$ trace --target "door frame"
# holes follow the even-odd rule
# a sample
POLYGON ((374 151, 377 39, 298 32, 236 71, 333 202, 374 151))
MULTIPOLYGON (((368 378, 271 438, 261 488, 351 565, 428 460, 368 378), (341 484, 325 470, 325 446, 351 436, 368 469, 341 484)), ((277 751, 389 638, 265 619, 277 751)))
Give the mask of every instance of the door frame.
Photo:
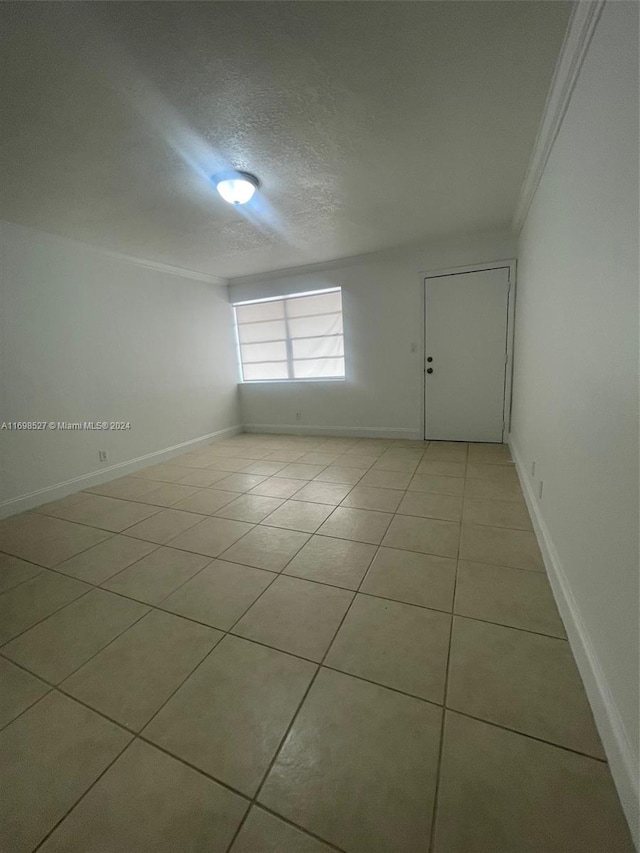
POLYGON ((423 382, 422 390, 423 398, 423 438, 427 441, 427 409, 428 405, 426 365, 427 343, 427 290, 429 280, 448 276, 507 268, 509 285, 507 311, 506 355, 502 443, 510 433, 512 401, 513 369, 513 353, 515 314, 517 260, 513 258, 499 261, 427 271, 421 273, 423 306, 423 382))

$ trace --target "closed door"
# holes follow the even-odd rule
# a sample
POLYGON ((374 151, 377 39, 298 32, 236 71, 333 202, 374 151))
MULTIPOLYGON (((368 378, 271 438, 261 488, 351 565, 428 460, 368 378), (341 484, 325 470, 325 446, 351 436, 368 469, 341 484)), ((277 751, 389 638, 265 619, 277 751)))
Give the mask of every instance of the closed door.
POLYGON ((426 297, 425 434, 426 439, 457 441, 498 442, 503 441, 507 351, 508 312, 510 287, 508 267, 425 278, 426 297))

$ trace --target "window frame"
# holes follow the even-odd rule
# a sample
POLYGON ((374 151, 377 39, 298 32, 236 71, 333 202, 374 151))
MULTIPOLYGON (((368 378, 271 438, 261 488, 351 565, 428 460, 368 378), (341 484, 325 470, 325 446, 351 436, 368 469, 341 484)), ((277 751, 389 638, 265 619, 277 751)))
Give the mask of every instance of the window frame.
MULTIPOLYGON (((346 357, 344 351, 344 314, 342 302, 342 286, 314 290, 248 300, 243 300, 232 303, 240 380, 240 384, 278 384, 332 382, 346 382, 346 357), (340 376, 295 378, 294 374, 294 361, 317 361, 319 357, 301 357, 293 359, 293 342, 295 338, 291 338, 289 320, 298 318, 288 317, 287 302, 292 299, 316 296, 330 293, 339 293, 341 306, 340 315, 343 322, 342 332, 326 335, 306 335, 304 339, 319 338, 343 338, 343 355, 334 358, 342 358, 344 363, 344 375, 340 376), (237 308, 242 306, 260 304, 270 302, 283 302, 283 308, 285 331, 286 336, 284 340, 254 342, 264 344, 285 342, 286 359, 273 359, 273 363, 281 363, 286 364, 289 376, 281 378, 261 379, 246 379, 239 332, 240 326, 237 314, 237 308)), ((274 322, 269 319, 255 322, 274 322)), ((301 316, 323 316, 319 314, 301 316)), ((252 345, 253 342, 246 342, 246 345, 252 345)), ((264 361, 254 363, 272 363, 264 361)))

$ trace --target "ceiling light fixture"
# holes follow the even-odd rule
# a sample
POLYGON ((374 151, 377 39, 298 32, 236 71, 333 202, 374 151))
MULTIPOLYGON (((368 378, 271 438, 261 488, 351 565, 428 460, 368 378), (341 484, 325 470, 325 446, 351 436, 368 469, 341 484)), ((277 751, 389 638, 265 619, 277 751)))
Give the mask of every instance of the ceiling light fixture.
POLYGON ((244 204, 250 201, 260 184, 258 178, 247 172, 238 171, 226 175, 223 177, 214 178, 218 192, 226 202, 236 205, 244 204))

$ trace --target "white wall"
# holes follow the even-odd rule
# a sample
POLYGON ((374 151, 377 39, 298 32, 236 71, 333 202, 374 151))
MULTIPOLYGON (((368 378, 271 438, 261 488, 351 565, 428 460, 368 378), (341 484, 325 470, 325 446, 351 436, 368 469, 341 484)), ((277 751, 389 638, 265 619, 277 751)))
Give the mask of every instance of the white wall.
POLYGON ((230 285, 231 300, 236 301, 337 286, 342 287, 347 377, 346 382, 313 382, 245 384, 240 387, 242 421, 247 429, 259 430, 267 428, 286 431, 317 431, 413 438, 423 438, 423 279, 421 272, 507 259, 515 257, 515 241, 512 235, 503 232, 454 237, 418 247, 408 247, 280 273, 233 280, 230 285), (299 410, 302 419, 295 420, 299 410))
POLYGON ((0 225, 1 318, 1 350, 0 421, 131 421, 129 432, 0 432, 2 473, 1 513, 9 514, 82 487, 84 482, 15 502, 17 498, 238 424, 237 376, 232 319, 226 286, 175 274, 109 256, 82 245, 12 225, 0 225), (98 449, 107 449, 108 463, 98 462, 98 449))
POLYGON ((637 830, 639 650, 638 455, 638 5, 614 1, 606 5, 595 32, 566 115, 522 231, 519 248, 516 316, 512 442, 531 490, 529 496, 554 564, 552 578, 623 802, 633 829, 637 830), (538 480, 544 481, 543 498, 537 501, 538 480), (531 477, 531 462, 536 461, 535 479, 531 477))

